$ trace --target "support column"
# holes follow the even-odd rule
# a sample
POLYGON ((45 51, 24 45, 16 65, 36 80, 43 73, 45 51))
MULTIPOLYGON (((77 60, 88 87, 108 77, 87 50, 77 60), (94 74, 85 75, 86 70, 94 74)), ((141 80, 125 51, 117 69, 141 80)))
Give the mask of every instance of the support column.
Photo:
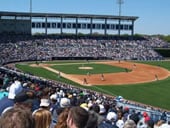
POLYGON ((78 36, 78 17, 76 17, 76 36, 78 36))
POLYGON ((118 32, 119 37, 120 35, 121 24, 121 20, 119 18, 119 23, 118 32))
POLYGON ((30 23, 31 25, 30 32, 32 36, 32 0, 30 0, 30 23))
MULTIPOLYGON (((14 16, 15 23, 14 26, 15 30, 17 30, 17 23, 16 25, 17 21, 17 16, 14 16)), ((18 31, 15 31, 15 35, 17 32, 18 31)))
POLYGON ((60 28, 60 33, 62 36, 63 32, 63 17, 61 17, 60 28))
POLYGON ((47 15, 45 18, 45 35, 47 35, 47 15))
POLYGON ((105 17, 105 25, 104 34, 106 37, 107 33, 107 19, 105 17))
POLYGON ((134 20, 132 20, 132 25, 131 36, 134 36, 134 20))
POLYGON ((90 27, 91 25, 90 30, 90 35, 92 35, 92 33, 93 25, 92 27, 93 20, 94 19, 90 18, 90 27))
POLYGON ((32 36, 32 14, 30 14, 30 33, 32 36))

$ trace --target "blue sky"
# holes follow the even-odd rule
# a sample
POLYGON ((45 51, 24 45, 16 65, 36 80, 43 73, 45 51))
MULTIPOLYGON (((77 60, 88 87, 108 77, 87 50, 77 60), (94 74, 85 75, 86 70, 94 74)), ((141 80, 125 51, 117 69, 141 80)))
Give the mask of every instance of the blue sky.
MULTIPOLYGON (((124 0, 124 4, 122 6, 122 15, 129 16, 138 16, 139 18, 135 23, 135 33, 146 34, 163 34, 170 35, 170 0, 124 0)), ((52 13, 67 13, 71 14, 72 13, 77 14, 75 13, 84 14, 96 14, 101 15, 99 14, 106 15, 118 15, 118 7, 117 0, 32 0, 32 10, 33 12, 52 13)), ((23 12, 29 12, 30 7, 29 6, 30 0, 0 0, 0 11, 4 11, 23 12)))

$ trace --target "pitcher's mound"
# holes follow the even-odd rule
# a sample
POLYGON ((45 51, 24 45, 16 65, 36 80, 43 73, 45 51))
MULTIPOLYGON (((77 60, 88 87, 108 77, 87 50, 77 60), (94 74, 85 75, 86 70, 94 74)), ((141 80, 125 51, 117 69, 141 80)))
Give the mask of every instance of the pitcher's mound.
POLYGON ((90 70, 94 68, 92 67, 80 67, 77 69, 86 69, 90 70))

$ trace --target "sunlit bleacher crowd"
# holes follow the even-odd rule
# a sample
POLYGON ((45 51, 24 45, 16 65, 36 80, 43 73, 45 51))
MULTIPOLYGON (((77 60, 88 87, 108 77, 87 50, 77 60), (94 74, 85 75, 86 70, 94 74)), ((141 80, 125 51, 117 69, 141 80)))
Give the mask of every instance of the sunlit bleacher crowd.
MULTIPOLYGON (((4 66, 6 65, 0 67, 0 128, 75 128, 170 128, 170 114, 168 111, 139 103, 126 100, 121 96, 116 96, 116 97, 105 95, 101 93, 86 89, 81 88, 68 84, 55 81, 49 80, 18 71, 14 67, 4 66)), ((143 40, 117 40, 95 39, 69 39, 65 38, 59 39, 52 38, 33 39, 29 37, 16 38, 15 40, 2 39, 0 45, 0 58, 2 64, 15 61, 36 60, 47 60, 53 57, 59 56, 62 57, 70 57, 74 56, 83 57, 91 56, 96 57, 105 56, 110 58, 108 59, 126 59, 149 60, 159 60, 164 58, 157 53, 152 48, 157 46, 160 47, 167 47, 167 43, 161 41, 156 38, 143 40)))
POLYGON ((140 40, 125 40, 103 39, 93 39, 85 38, 81 39, 61 38, 33 38, 25 36, 27 37, 23 38, 25 37, 17 37, 10 40, 8 37, 2 38, 0 41, 0 62, 2 63, 6 63, 14 61, 35 60, 49 60, 54 57, 86 57, 103 58, 115 60, 162 60, 163 58, 161 55, 156 52, 155 52, 153 48, 158 47, 168 47, 168 43, 165 42, 157 38, 146 37, 146 39, 140 40))

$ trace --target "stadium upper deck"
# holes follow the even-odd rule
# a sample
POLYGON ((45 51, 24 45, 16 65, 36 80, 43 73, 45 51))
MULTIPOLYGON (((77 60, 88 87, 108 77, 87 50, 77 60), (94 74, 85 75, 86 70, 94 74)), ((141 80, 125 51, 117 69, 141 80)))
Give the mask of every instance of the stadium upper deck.
POLYGON ((0 33, 6 32, 9 33, 17 33, 15 34, 22 33, 31 34, 33 28, 34 29, 45 29, 44 33, 47 34, 49 29, 57 29, 61 32, 59 33, 62 34, 64 29, 70 30, 71 29, 76 31, 74 33, 77 35, 79 32, 79 30, 88 30, 90 34, 92 34, 94 29, 95 30, 102 30, 106 36, 108 31, 115 31, 119 36, 121 33, 121 31, 130 31, 132 36, 134 33, 134 23, 138 18, 139 17, 131 16, 122 16, 102 15, 98 15, 78 14, 73 14, 43 13, 39 13, 19 12, 2 12, 1 10, 0 15, 0 33), (36 21, 37 18, 41 19, 45 19, 41 21, 36 21), (97 20, 101 21, 99 22, 95 21, 97 20))

